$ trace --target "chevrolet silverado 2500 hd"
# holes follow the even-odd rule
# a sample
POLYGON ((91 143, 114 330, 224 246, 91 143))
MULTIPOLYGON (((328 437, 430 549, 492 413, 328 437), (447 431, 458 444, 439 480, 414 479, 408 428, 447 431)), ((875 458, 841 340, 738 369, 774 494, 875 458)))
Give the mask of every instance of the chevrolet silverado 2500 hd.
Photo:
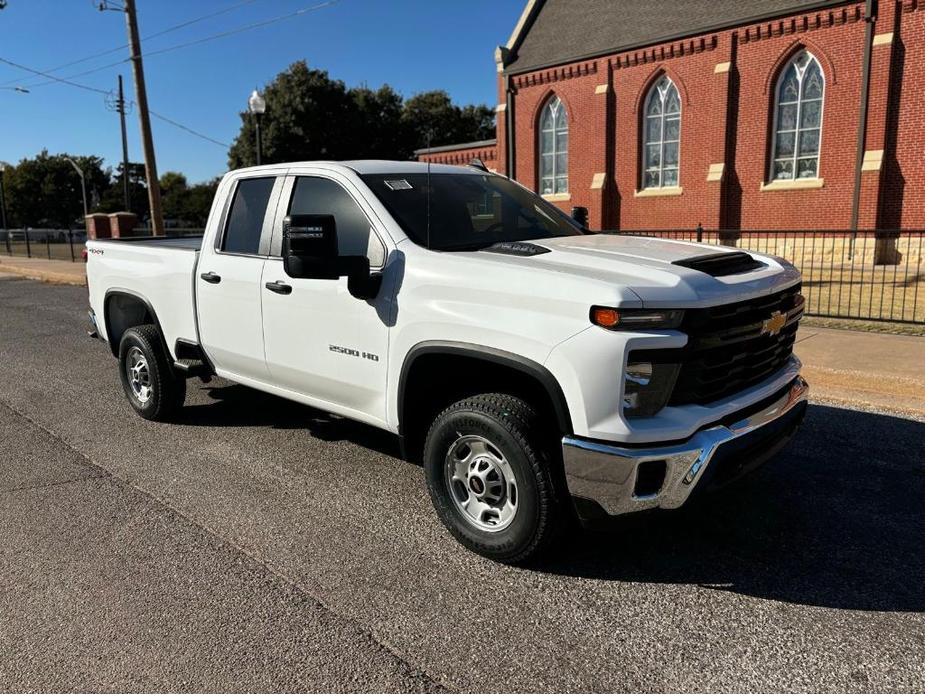
POLYGON ((476 168, 360 160, 257 167, 228 173, 220 184, 203 237, 90 241, 87 269, 93 330, 116 355, 126 398, 140 416, 156 420, 169 418, 184 401, 187 378, 217 376, 396 433, 406 454, 423 460, 430 495, 440 519, 462 544, 498 561, 521 562, 547 549, 573 515, 583 520, 684 505, 692 493, 739 476, 774 454, 793 435, 805 413, 807 388, 792 350, 803 307, 799 273, 784 259, 670 240, 589 233, 539 196, 504 177, 476 168))

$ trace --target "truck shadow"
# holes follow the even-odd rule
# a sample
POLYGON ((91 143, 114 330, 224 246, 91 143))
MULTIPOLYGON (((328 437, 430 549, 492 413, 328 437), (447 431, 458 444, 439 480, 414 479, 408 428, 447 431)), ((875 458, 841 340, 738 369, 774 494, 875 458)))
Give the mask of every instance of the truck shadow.
MULTIPOLYGON (((571 538, 559 555, 531 569, 545 573, 601 580, 687 584, 791 603, 847 609, 886 611, 925 611, 925 423, 889 416, 812 404, 802 431, 786 450, 751 477, 680 510, 626 517, 571 538)), ((399 457, 396 437, 372 427, 347 420, 252 389, 220 382, 203 387, 211 401, 194 396, 177 419, 179 425, 217 427, 266 427, 308 430, 314 437, 329 441, 345 440, 389 456, 399 457)))
POLYGON ((188 404, 182 408, 174 423, 185 426, 222 427, 268 427, 284 430, 307 430, 313 437, 326 441, 346 440, 389 456, 399 457, 400 451, 397 437, 385 431, 357 422, 332 415, 323 411, 247 387, 219 380, 201 387, 212 401, 206 404, 188 404))
POLYGON ((707 588, 800 604, 858 610, 893 611, 925 611, 925 424, 916 421, 819 405, 811 406, 804 427, 791 445, 751 477, 679 511, 636 516, 607 523, 604 529, 586 532, 561 555, 536 569, 545 572, 604 580, 696 584, 707 588))

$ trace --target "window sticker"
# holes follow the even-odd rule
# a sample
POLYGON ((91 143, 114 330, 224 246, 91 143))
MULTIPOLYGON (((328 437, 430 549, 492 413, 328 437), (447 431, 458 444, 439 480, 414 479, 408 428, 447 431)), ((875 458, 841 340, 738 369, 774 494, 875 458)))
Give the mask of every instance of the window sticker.
POLYGON ((394 191, 407 190, 411 190, 412 186, 407 180, 403 179, 398 179, 394 180, 385 180, 384 183, 390 190, 394 191))

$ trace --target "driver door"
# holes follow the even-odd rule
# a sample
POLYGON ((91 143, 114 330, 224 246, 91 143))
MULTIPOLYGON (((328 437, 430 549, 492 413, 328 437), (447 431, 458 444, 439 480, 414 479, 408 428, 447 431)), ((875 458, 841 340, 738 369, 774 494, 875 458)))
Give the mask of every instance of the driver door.
POLYGON ((295 214, 334 215, 340 255, 367 255, 373 270, 382 269, 386 258, 386 248, 372 221, 375 217, 348 180, 336 179, 332 174, 289 177, 283 191, 283 200, 275 223, 270 255, 265 264, 261 286, 266 360, 271 382, 278 387, 297 392, 321 408, 341 412, 357 419, 379 423, 386 419, 385 400, 390 314, 389 281, 385 281, 375 300, 355 299, 348 291, 346 276, 335 280, 292 278, 286 274, 281 256, 282 218, 295 214))

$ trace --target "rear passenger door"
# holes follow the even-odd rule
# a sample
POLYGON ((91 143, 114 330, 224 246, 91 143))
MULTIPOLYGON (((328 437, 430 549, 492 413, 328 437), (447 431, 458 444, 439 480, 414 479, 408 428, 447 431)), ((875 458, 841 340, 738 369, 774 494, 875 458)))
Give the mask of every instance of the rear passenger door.
POLYGON ((261 300, 262 290, 261 280, 265 261, 268 254, 271 229, 284 176, 265 175, 236 179, 218 229, 211 237, 215 241, 202 249, 195 280, 201 343, 220 375, 265 382, 268 378, 264 349, 261 300))

